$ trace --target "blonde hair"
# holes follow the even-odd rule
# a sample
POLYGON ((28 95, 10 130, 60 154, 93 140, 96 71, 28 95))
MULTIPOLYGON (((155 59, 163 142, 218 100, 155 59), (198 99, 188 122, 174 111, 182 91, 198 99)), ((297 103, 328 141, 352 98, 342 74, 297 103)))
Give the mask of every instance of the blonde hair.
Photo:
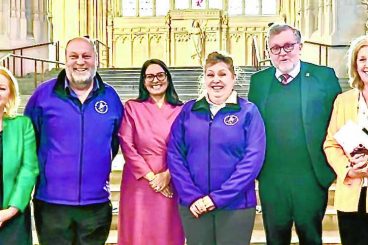
POLYGON ((359 37, 352 41, 350 47, 348 51, 348 67, 349 83, 352 88, 356 88, 360 90, 364 89, 364 84, 359 75, 357 69, 357 57, 358 53, 362 47, 367 46, 368 46, 368 36, 364 35, 359 37))
POLYGON ((16 79, 10 71, 4 67, 0 67, 0 75, 4 76, 8 81, 9 85, 10 94, 9 96, 9 100, 6 104, 4 110, 4 116, 7 117, 13 117, 15 116, 20 102, 19 95, 18 83, 16 79))

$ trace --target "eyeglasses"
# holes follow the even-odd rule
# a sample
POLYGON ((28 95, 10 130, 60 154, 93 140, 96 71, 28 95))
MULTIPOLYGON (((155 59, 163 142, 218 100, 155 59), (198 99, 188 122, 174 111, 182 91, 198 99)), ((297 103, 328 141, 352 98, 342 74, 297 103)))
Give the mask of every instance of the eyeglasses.
POLYGON ((154 79, 156 77, 158 81, 163 81, 165 80, 167 76, 165 72, 160 72, 156 74, 145 74, 144 79, 145 77, 145 81, 150 82, 152 82, 154 79))
POLYGON ((294 48, 295 44, 298 44, 296 43, 287 43, 283 46, 279 46, 277 45, 270 48, 271 53, 275 55, 279 55, 280 54, 282 49, 286 52, 284 53, 288 53, 294 50, 294 48))

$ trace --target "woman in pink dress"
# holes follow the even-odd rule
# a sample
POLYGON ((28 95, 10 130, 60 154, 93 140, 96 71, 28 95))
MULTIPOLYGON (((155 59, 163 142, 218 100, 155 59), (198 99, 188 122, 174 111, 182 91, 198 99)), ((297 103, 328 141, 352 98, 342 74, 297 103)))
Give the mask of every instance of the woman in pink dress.
POLYGON ((176 195, 173 191, 167 166, 166 157, 167 144, 171 126, 181 109, 182 104, 174 88, 171 75, 166 65, 161 60, 152 59, 146 61, 143 65, 140 76, 139 95, 137 99, 127 101, 125 105, 125 113, 119 133, 120 143, 125 160, 122 179, 119 215, 119 229, 118 245, 184 245, 184 234, 179 215, 176 195))

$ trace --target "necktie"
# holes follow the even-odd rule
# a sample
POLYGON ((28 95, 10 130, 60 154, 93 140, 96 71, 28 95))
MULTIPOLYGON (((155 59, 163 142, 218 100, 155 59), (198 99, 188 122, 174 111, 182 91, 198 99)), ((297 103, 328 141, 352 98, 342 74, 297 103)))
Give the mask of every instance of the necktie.
POLYGON ((285 85, 288 84, 288 80, 292 77, 290 75, 286 73, 287 74, 283 74, 280 76, 281 82, 281 83, 285 85))

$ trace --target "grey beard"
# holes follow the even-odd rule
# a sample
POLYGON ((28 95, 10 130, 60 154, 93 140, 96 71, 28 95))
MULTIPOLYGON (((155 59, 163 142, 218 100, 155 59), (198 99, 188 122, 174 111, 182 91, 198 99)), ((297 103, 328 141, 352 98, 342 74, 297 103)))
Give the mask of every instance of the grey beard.
POLYGON ((86 76, 77 76, 72 72, 74 71, 70 72, 67 68, 66 71, 66 73, 70 83, 72 83, 76 88, 83 89, 90 86, 90 85, 93 81, 93 77, 94 78, 96 74, 96 70, 95 68, 91 70, 88 77, 86 76))

